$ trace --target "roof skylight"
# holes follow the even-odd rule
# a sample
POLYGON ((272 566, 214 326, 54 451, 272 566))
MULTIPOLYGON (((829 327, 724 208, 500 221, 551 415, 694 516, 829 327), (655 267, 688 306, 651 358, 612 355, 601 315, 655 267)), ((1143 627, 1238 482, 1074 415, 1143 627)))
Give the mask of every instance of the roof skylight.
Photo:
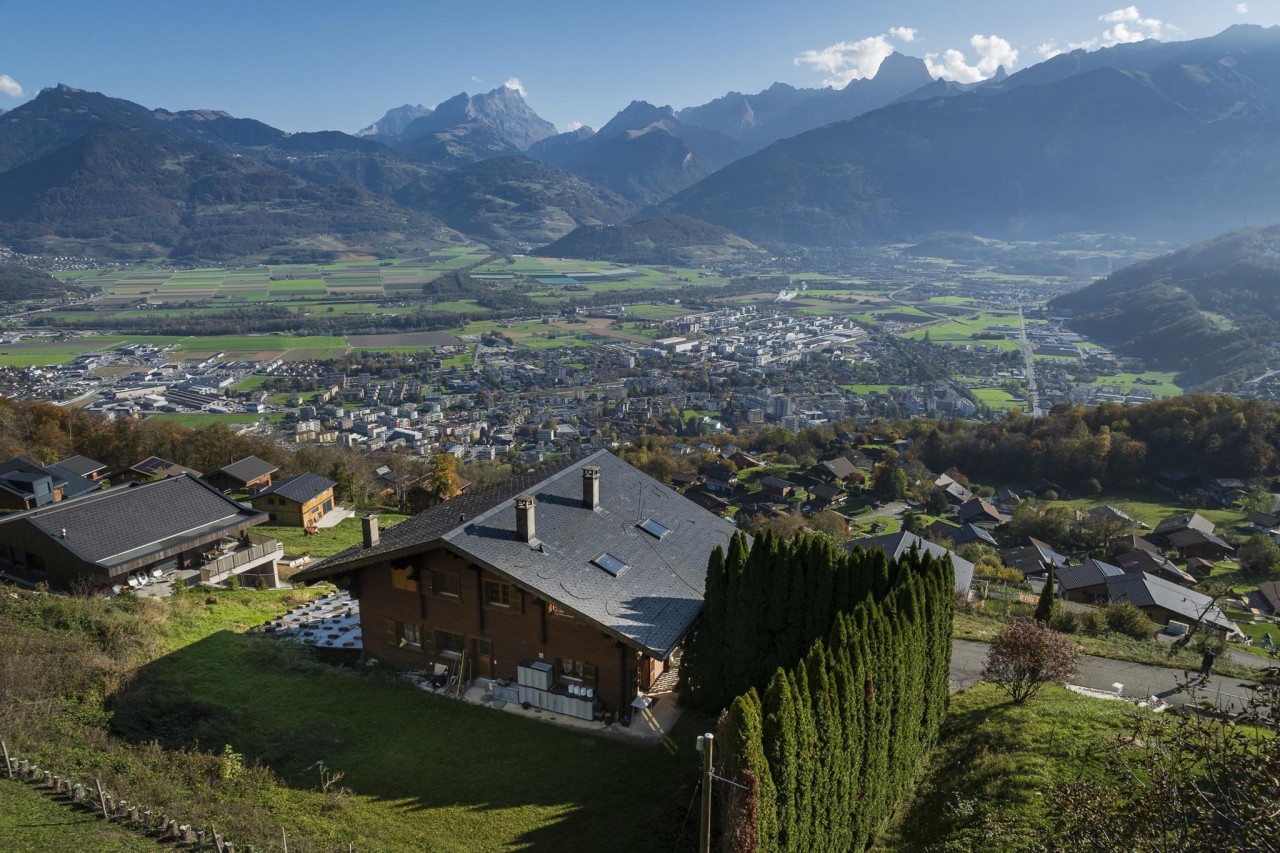
POLYGON ((650 518, 640 522, 637 526, 645 532, 659 540, 663 539, 672 532, 668 527, 650 518))
POLYGON ((604 551, 590 562, 614 577, 618 577, 629 568, 628 564, 616 557, 604 551))

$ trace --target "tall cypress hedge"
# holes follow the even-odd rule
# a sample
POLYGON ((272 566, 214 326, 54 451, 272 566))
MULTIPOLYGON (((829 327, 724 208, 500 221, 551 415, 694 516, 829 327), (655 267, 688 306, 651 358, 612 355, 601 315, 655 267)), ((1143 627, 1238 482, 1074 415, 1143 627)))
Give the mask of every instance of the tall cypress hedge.
POLYGON ((847 553, 824 536, 802 536, 788 542, 766 534, 747 548, 745 537, 735 537, 727 555, 716 553, 710 558, 703 620, 688 644, 681 675, 684 699, 713 713, 725 708, 720 731, 722 775, 750 783, 742 788, 730 786, 721 795, 724 842, 738 850, 747 838, 751 848, 763 851, 858 851, 866 849, 915 780, 947 710, 954 581, 950 561, 914 554, 890 563, 880 551, 847 553), (753 830, 734 825, 742 821, 753 822, 753 830))

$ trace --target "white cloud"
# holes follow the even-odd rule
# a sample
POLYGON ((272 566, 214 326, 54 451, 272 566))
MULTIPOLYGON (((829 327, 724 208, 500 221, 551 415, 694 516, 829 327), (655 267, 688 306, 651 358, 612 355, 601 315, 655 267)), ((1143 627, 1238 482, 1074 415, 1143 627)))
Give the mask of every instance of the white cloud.
POLYGON ((472 82, 479 84, 483 84, 483 79, 473 74, 470 78, 472 82))
POLYGON ((1101 35, 1101 45, 1108 47, 1118 44, 1137 42, 1152 38, 1160 38, 1173 28, 1164 22, 1154 18, 1143 18, 1137 6, 1129 6, 1124 8, 1115 10, 1099 17, 1099 21, 1113 25, 1101 35))
POLYGON ((17 98, 21 97, 25 94, 21 85, 12 77, 6 74, 0 74, 0 94, 13 98, 17 98))
POLYGON ((854 42, 842 41, 819 50, 806 50, 793 60, 796 66, 807 65, 828 75, 822 83, 826 86, 842 88, 853 80, 874 77, 883 61, 896 50, 893 41, 906 42, 914 41, 919 31, 909 27, 893 27, 886 33, 867 37, 854 42))
POLYGON ((1036 50, 1044 60, 1050 59, 1065 52, 1057 45, 1056 40, 1051 40, 1038 46, 1036 50))
POLYGON ((572 132, 582 128, 584 126, 582 122, 578 121, 570 121, 567 127, 567 132, 572 132))
POLYGON ((1012 47, 1008 41, 996 35, 986 36, 975 34, 969 41, 977 56, 977 61, 970 65, 964 53, 955 49, 950 49, 941 54, 941 62, 937 53, 926 54, 925 61, 927 68, 933 76, 962 83, 975 83, 993 76, 1002 64, 1008 71, 1012 69, 1018 59, 1018 51, 1012 47))
POLYGON ((517 93, 523 98, 527 98, 527 92, 519 78, 512 76, 503 85, 504 87, 517 93))
POLYGON ((1243 15, 1248 13, 1248 8, 1247 3, 1238 3, 1236 6, 1236 12, 1243 15))

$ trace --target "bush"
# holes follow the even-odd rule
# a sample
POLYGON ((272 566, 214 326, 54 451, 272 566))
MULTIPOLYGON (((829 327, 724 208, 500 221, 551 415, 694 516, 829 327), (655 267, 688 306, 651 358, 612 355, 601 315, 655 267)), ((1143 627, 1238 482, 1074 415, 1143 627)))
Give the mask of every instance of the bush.
POLYGON ((1051 629, 1066 634, 1075 633, 1078 627, 1077 615, 1066 608, 1064 603, 1060 600, 1054 600, 1048 624, 1051 629))
POLYGON ((1155 632, 1155 627, 1141 610, 1129 602, 1114 602, 1107 605, 1104 611, 1106 625, 1111 631, 1140 640, 1151 639, 1155 632))
POLYGON ((1031 620, 1020 620, 1004 627, 991 643, 982 677, 997 685, 1016 704, 1022 704, 1036 695, 1045 683, 1063 680, 1075 671, 1079 652, 1068 638, 1045 625, 1031 620))
POLYGON ((1076 614, 1075 620, 1077 628, 1080 632, 1092 635, 1100 634, 1107 630, 1107 622, 1105 614, 1097 608, 1091 608, 1086 611, 1076 614))

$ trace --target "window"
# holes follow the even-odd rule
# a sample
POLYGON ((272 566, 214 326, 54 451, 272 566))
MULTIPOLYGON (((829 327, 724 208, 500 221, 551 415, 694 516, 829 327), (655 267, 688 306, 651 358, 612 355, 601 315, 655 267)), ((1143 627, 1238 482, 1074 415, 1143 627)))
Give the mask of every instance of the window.
POLYGON ((464 638, 460 635, 442 631, 435 631, 435 641, 436 651, 442 654, 453 656, 460 655, 463 650, 464 644, 464 638))
POLYGON ((563 682, 575 683, 594 688, 596 683, 597 668, 581 659, 562 658, 557 660, 556 674, 559 680, 563 682))
POLYGON ((672 532, 671 530, 664 525, 652 519, 646 519, 637 525, 645 532, 659 540, 663 539, 672 532))
POLYGON ((456 598, 460 598, 460 583, 458 573, 432 569, 431 574, 432 594, 439 596, 444 596, 456 598))
POLYGON ((614 577, 618 577, 630 567, 625 562, 614 556, 605 552, 594 558, 591 562, 614 577))
POLYGON ((400 645, 420 649, 422 645, 421 636, 421 630, 419 625, 411 623, 402 623, 400 626, 400 645))
POLYGON ((391 581, 393 588, 411 592, 418 592, 418 584, 412 566, 405 566, 403 567, 392 567, 391 572, 391 581))
POLYGON ((486 580, 483 585, 485 605, 508 608, 512 606, 513 599, 518 599, 518 595, 510 584, 493 580, 486 580))
POLYGON ((548 615, 555 616, 566 619, 570 619, 574 618, 572 613, 562 607, 549 602, 546 605, 546 611, 548 615))

